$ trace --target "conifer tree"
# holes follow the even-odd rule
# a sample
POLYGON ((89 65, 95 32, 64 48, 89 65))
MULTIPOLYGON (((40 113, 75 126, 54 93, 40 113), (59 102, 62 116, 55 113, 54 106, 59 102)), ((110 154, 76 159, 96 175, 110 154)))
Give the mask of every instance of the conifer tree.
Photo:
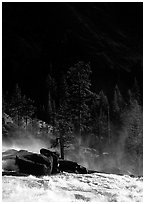
POLYGON ((90 124, 91 128, 91 131, 96 137, 97 140, 99 136, 99 109, 100 111, 99 107, 100 101, 100 96, 96 94, 94 94, 94 98, 93 96, 91 104, 90 106, 91 116, 91 126, 90 124))
POLYGON ((55 127, 55 128, 54 132, 57 137, 58 139, 59 137, 60 152, 61 158, 64 159, 64 151, 65 147, 69 146, 69 144, 72 139, 72 123, 71 125, 70 121, 67 116, 67 112, 65 111, 67 111, 65 101, 60 107, 58 112, 56 116, 55 127))
POLYGON ((141 99, 140 101, 141 96, 138 84, 136 78, 132 89, 130 90, 128 90, 128 105, 123 115, 124 127, 125 127, 127 132, 127 136, 125 146, 126 153, 130 154, 134 159, 134 160, 138 165, 138 169, 140 172, 143 156, 143 109, 141 105, 141 99))
POLYGON ((6 93, 2 95, 2 113, 6 113, 4 112, 9 113, 7 112, 9 109, 9 102, 8 97, 9 99, 8 93, 6 93))
POLYGON ((137 100, 138 103, 141 104, 141 95, 140 90, 137 79, 135 77, 134 82, 131 92, 132 92, 132 97, 137 100))
POLYGON ((62 98, 59 110, 57 114, 57 128, 55 129, 59 130, 60 145, 61 153, 61 157, 64 158, 64 147, 68 140, 72 139, 72 131, 76 135, 80 136, 85 133, 88 129, 89 119, 90 115, 89 104, 92 94, 90 90, 91 83, 89 78, 91 73, 90 65, 83 62, 78 62, 78 63, 71 67, 69 69, 64 80, 64 97, 62 98))
POLYGON ((20 126, 20 124, 22 117, 22 97, 21 90, 18 84, 16 84, 16 85, 13 96, 12 96, 10 104, 10 116, 12 116, 15 120, 17 125, 20 126))
POLYGON ((104 142, 102 143, 106 142, 110 143, 111 138, 110 137, 110 115, 109 104, 107 96, 105 95, 103 91, 100 91, 99 96, 100 96, 99 115, 99 133, 100 149, 100 154, 102 150, 101 149, 101 145, 102 147, 101 143, 104 142))
POLYGON ((28 98, 24 95, 22 95, 21 90, 18 84, 16 84, 16 87, 14 92, 10 101, 9 110, 10 111, 8 111, 11 117, 13 117, 13 118, 18 126, 21 126, 22 124, 22 119, 26 120, 25 121, 26 127, 27 127, 28 118, 33 116, 32 115, 35 113, 36 108, 34 106, 34 102, 30 99, 28 98))
POLYGON ((52 78, 50 74, 49 73, 46 79, 47 95, 47 103, 46 107, 47 117, 47 122, 53 124, 54 124, 55 116, 55 111, 56 113, 55 106, 55 101, 56 85, 55 80, 52 78))
POLYGON ((119 89, 117 85, 116 86, 114 92, 114 98, 113 105, 113 109, 115 113, 121 113, 122 109, 123 111, 124 105, 124 100, 119 89))
POLYGON ((71 122, 74 126, 74 130, 76 134, 80 135, 84 132, 87 131, 87 125, 89 121, 90 113, 89 107, 89 103, 91 99, 92 95, 92 93, 90 89, 91 85, 90 79, 91 69, 89 64, 85 64, 84 62, 79 62, 76 64, 68 70, 66 78, 66 82, 65 97, 67 109, 69 115, 68 117, 70 118, 71 122))
POLYGON ((127 132, 127 136, 125 144, 125 149, 127 154, 131 155, 137 163, 138 165, 138 169, 140 172, 142 162, 143 154, 143 117, 142 108, 141 106, 136 99, 132 98, 131 97, 131 101, 130 105, 124 114, 124 127, 125 127, 127 132))
POLYGON ((122 123, 122 118, 121 116, 124 110, 125 106, 126 105, 122 95, 117 85, 116 86, 114 90, 113 106, 113 115, 114 123, 117 124, 121 125, 122 123))
POLYGON ((36 107, 34 105, 34 101, 33 101, 29 98, 24 95, 22 98, 22 117, 24 118, 25 122, 25 128, 27 128, 28 124, 28 119, 30 119, 31 118, 32 120, 32 116, 33 116, 36 110, 36 107))

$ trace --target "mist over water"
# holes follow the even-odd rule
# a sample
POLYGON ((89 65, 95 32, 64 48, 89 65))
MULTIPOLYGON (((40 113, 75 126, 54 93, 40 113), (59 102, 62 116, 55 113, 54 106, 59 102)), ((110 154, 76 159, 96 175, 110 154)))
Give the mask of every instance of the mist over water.
POLYGON ((39 153, 40 149, 43 148, 49 148, 50 146, 50 141, 51 137, 48 136, 48 138, 44 137, 43 138, 41 134, 39 137, 35 135, 28 131, 20 130, 21 131, 16 131, 13 133, 9 133, 9 135, 8 137, 4 137, 2 143, 2 151, 5 151, 9 149, 21 150, 19 149, 27 150, 32 152, 39 153))
MULTIPOLYGON (((45 176, 38 178, 34 176, 23 177, 11 176, 3 176, 2 181, 2 200, 6 202, 48 202, 52 201, 61 202, 65 201, 70 202, 75 201, 84 202, 142 202, 143 198, 143 183, 142 178, 134 178, 125 175, 121 176, 113 174, 97 174, 99 173, 91 174, 79 174, 65 173, 66 172, 55 175, 45 176)), ((65 151, 65 159, 67 159, 78 162, 89 169, 100 170, 105 171, 106 166, 111 168, 113 167, 117 167, 117 162, 119 162, 123 155, 120 148, 120 153, 118 150, 118 155, 113 156, 109 154, 109 149, 104 149, 104 153, 101 157, 96 149, 92 149, 88 147, 88 143, 85 144, 83 140, 79 138, 77 145, 75 144, 70 145, 65 151)), ((18 150, 23 149, 33 152, 39 153, 41 148, 50 148, 52 136, 45 138, 39 138, 27 132, 20 133, 14 136, 3 140, 3 151, 10 149, 14 149, 18 150)), ((59 147, 53 150, 59 151, 59 147)), ((13 163, 10 163, 11 168, 12 167, 13 163)))
MULTIPOLYGON (((142 175, 142 163, 140 170, 133 157, 128 158, 124 151, 125 141, 128 133, 124 130, 122 131, 114 131, 114 134, 118 135, 118 141, 111 145, 104 144, 103 150, 101 156, 96 148, 90 148, 89 145, 92 138, 88 135, 88 139, 84 141, 83 138, 77 138, 75 143, 73 143, 67 148, 65 148, 65 159, 71 160, 76 162, 91 170, 103 171, 109 173, 120 173, 127 174, 142 175)), ((55 148, 51 148, 52 142, 56 137, 51 134, 43 135, 36 135, 24 130, 20 130, 12 133, 7 137, 3 137, 2 148, 3 152, 9 149, 21 150, 21 149, 36 153, 40 153, 40 149, 43 148, 49 149, 53 151, 60 153, 60 149, 59 145, 55 148)), ((95 141, 91 141, 92 143, 95 141)))
MULTIPOLYGON (((99 154, 99 152, 97 148, 89 148, 90 140, 88 139, 85 143, 80 137, 77 142, 72 148, 65 151, 66 159, 74 160, 75 161, 89 169, 93 170, 102 171, 107 173, 124 174, 130 175, 141 176, 143 175, 143 160, 140 160, 132 155, 127 154, 125 150, 125 146, 126 138, 128 137, 127 132, 125 128, 123 128, 122 131, 112 129, 112 137, 117 137, 117 141, 111 144, 104 144, 103 148, 102 149, 102 154, 99 154)), ((90 138, 92 137, 90 136, 87 137, 90 138)))

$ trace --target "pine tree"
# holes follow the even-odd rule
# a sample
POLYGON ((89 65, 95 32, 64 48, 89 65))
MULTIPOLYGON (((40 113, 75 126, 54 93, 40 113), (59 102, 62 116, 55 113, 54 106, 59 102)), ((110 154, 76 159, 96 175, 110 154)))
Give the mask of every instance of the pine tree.
POLYGON ((20 87, 16 83, 16 87, 10 101, 9 109, 8 111, 11 117, 13 117, 13 118, 18 126, 20 126, 22 125, 22 121, 24 118, 26 126, 27 128, 28 119, 30 116, 30 119, 35 112, 36 108, 34 107, 34 103, 31 99, 27 98, 24 94, 24 96, 22 95, 20 87))
POLYGON ((134 167, 136 167, 136 171, 138 171, 139 175, 142 171, 143 157, 143 109, 140 102, 140 92, 137 84, 136 82, 131 90, 129 88, 128 93, 128 102, 123 114, 122 115, 124 128, 127 134, 126 133, 125 147, 125 151, 126 155, 130 157, 130 162, 131 160, 134 164, 134 167))
POLYGON ((99 115, 99 134, 100 150, 100 154, 102 150, 101 148, 102 144, 102 143, 106 142, 110 143, 111 138, 110 137, 110 112, 108 99, 106 95, 105 95, 103 91, 100 91, 99 96, 100 96, 99 115))
POLYGON ((58 112, 56 116, 55 126, 55 130, 54 132, 57 138, 59 138, 60 152, 61 158, 64 159, 64 151, 65 147, 69 146, 69 143, 72 139, 72 123, 71 125, 70 121, 67 116, 67 112, 65 111, 67 111, 65 101, 60 107, 58 112))
POLYGON ((10 116, 12 116, 14 118, 17 125, 20 126, 20 124, 22 117, 22 97, 21 90, 18 84, 16 84, 16 85, 13 96, 12 96, 10 104, 10 116))
POLYGON ((65 99, 66 101, 67 111, 69 115, 68 117, 70 118, 71 122, 74 126, 74 130, 76 134, 81 135, 86 131, 87 131, 87 127, 89 120, 90 115, 89 104, 90 100, 92 96, 92 92, 90 90, 91 84, 90 79, 91 69, 89 64, 85 64, 84 62, 79 62, 76 64, 68 70, 66 80, 65 99))
POLYGON ((91 104, 90 106, 91 116, 91 122, 90 120, 91 126, 90 124, 92 134, 96 136, 96 139, 98 139, 99 133, 99 108, 100 100, 100 96, 96 94, 94 94, 94 98, 93 96, 91 104))
POLYGON ((122 123, 122 118, 121 116, 123 112, 126 105, 122 95, 117 85, 116 86, 114 91, 113 106, 113 115, 114 123, 117 124, 121 125, 122 123))
POLYGON ((36 110, 36 107, 34 105, 34 101, 33 101, 29 98, 28 98, 24 95, 22 98, 22 117, 24 118, 25 122, 25 128, 27 128, 28 124, 28 119, 30 119, 31 118, 32 120, 32 116, 33 116, 36 110))
POLYGON ((47 103, 46 107, 47 117, 47 122, 51 124, 54 124, 55 116, 55 111, 56 113, 55 106, 55 101, 56 85, 55 81, 50 75, 49 73, 46 79, 47 95, 48 93, 47 98, 47 103))
POLYGON ((114 112, 118 113, 121 113, 124 107, 124 100, 120 91, 117 85, 116 86, 114 92, 114 102, 113 100, 114 110, 113 108, 114 112))
POLYGON ((57 128, 55 129, 59 130, 60 145, 61 153, 61 157, 64 158, 64 148, 67 142, 68 141, 72 139, 72 133, 75 133, 75 135, 81 136, 83 132, 83 135, 88 129, 89 119, 90 115, 89 104, 92 94, 90 90, 91 83, 89 78, 91 73, 91 70, 89 64, 85 64, 84 62, 80 62, 71 67, 70 67, 68 71, 64 80, 64 89, 63 87, 64 92, 64 96, 61 100, 61 102, 59 110, 57 114, 57 121, 56 119, 57 128))
POLYGON ((8 93, 6 93, 2 95, 2 114, 6 112, 7 113, 9 112, 7 112, 9 109, 9 102, 8 97, 9 99, 8 93))
POLYGON ((140 90, 137 79, 135 77, 134 82, 131 92, 132 92, 132 97, 137 100, 138 103, 141 104, 141 97, 140 90))
POLYGON ((138 164, 138 169, 140 172, 143 155, 143 117, 142 108, 136 99, 132 98, 131 102, 129 107, 124 114, 124 127, 126 128, 127 132, 127 136, 125 144, 125 149, 127 154, 131 155, 134 159, 138 164))

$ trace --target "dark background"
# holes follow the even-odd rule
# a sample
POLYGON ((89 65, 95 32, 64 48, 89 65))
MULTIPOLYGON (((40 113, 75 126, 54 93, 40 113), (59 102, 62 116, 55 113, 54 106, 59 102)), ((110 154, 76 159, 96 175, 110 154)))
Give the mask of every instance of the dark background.
POLYGON ((86 62, 90 62, 92 70, 92 89, 97 93, 102 89, 111 99, 114 87, 116 83, 124 94, 128 88, 132 87, 135 77, 138 81, 142 90, 142 75, 143 69, 142 65, 143 23, 143 3, 67 3, 5 3, 2 4, 2 79, 3 93, 12 93, 17 82, 21 88, 23 93, 35 100, 36 104, 45 104, 47 99, 46 89, 47 91, 46 79, 48 74, 55 78, 58 87, 57 91, 59 96, 59 85, 62 77, 68 68, 78 61, 82 60, 86 62))

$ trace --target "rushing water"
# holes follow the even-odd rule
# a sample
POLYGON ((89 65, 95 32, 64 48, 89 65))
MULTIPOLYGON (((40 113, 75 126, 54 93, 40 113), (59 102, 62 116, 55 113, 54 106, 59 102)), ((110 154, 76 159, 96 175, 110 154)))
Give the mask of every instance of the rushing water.
POLYGON ((99 173, 89 174, 80 174, 62 173, 57 175, 40 177, 38 178, 34 176, 23 177, 7 176, 2 176, 2 197, 3 201, 9 201, 20 202, 24 201, 28 202, 33 201, 31 202, 60 201, 76 201, 101 202, 99 201, 107 202, 111 201, 112 202, 143 202, 143 178, 134 178, 127 176, 121 176, 113 174, 103 174, 99 173))

